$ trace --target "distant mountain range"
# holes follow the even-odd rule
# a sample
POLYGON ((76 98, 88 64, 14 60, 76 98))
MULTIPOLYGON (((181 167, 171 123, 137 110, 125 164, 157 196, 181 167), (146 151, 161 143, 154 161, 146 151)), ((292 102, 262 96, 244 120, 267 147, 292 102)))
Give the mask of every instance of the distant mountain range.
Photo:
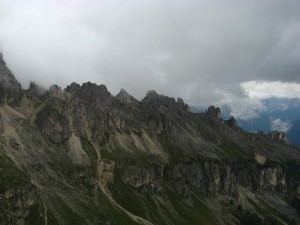
POLYGON ((253 119, 245 120, 237 120, 239 125, 246 131, 257 131, 259 130, 267 133, 273 130, 277 130, 285 132, 292 143, 300 148, 300 99, 275 98, 271 98, 262 101, 263 105, 265 106, 265 110, 261 112, 258 112, 258 117, 253 119))
MULTIPOLYGON (((236 118, 239 126, 246 131, 251 132, 256 132, 261 131, 265 133, 268 133, 276 130, 281 131, 286 133, 291 143, 300 148, 300 99, 276 98, 270 98, 265 100, 261 100, 264 107, 264 111, 257 111, 257 117, 246 120, 236 118)), ((225 105, 220 106, 223 119, 229 119, 231 115, 231 110, 229 106, 225 105)), ((205 107, 196 105, 191 105, 190 107, 191 111, 196 112, 200 112, 205 111, 205 107)))

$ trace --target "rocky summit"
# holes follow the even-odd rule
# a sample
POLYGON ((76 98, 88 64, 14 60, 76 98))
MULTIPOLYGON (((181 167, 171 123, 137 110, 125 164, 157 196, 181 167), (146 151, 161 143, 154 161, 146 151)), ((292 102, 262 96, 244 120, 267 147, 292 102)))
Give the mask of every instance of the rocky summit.
POLYGON ((0 224, 58 225, 101 225, 193 225, 197 224, 210 225, 241 225, 254 224, 269 225, 300 224, 300 151, 289 143, 285 135, 279 131, 269 134, 259 133, 248 133, 239 128, 233 116, 227 121, 222 118, 220 109, 211 105, 204 113, 192 113, 182 99, 175 99, 150 91, 140 102, 123 90, 114 97, 104 85, 99 85, 88 82, 81 85, 73 83, 63 89, 54 84, 47 90, 32 82, 27 90, 23 89, 12 73, 7 67, 1 55, 0 60, 0 224))

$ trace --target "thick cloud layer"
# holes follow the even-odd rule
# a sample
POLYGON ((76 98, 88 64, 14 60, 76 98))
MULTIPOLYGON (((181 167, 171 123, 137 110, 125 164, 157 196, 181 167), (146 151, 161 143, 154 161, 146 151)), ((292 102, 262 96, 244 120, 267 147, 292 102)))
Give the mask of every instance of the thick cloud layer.
POLYGON ((245 83, 255 84, 260 81, 271 82, 287 82, 293 85, 300 83, 300 0, 253 0, 249 1, 229 0, 130 0, 126 1, 116 0, 108 1, 78 0, 48 0, 43 1, 33 0, 0 0, 0 51, 3 51, 7 63, 25 87, 33 80, 45 86, 56 83, 64 87, 72 81, 81 83, 87 81, 105 84, 114 95, 122 88, 138 98, 142 98, 148 89, 154 89, 163 94, 175 97, 179 96, 192 103, 205 105, 219 103, 230 103, 237 111, 236 115, 243 113, 241 109, 247 111, 250 106, 261 107, 258 100, 248 101, 251 85, 245 89, 245 83))

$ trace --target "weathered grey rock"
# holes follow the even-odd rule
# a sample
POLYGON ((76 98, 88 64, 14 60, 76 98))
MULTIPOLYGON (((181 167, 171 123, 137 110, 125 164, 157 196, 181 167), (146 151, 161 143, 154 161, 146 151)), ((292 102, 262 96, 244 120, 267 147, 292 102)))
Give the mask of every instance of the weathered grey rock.
POLYGON ((153 168, 149 169, 143 168, 145 167, 130 166, 122 167, 123 166, 119 167, 119 169, 121 171, 121 175, 124 182, 128 184, 134 188, 138 189, 143 193, 155 193, 159 194, 162 190, 161 184, 153 168))
POLYGON ((161 178, 167 181, 174 191, 186 199, 190 199, 192 194, 191 190, 195 190, 201 195, 208 195, 208 194, 237 196, 238 185, 241 185, 245 187, 250 191, 256 193, 260 193, 263 191, 275 191, 275 190, 284 195, 288 194, 288 190, 292 191, 296 193, 298 189, 297 182, 295 182, 289 186, 287 180, 292 179, 296 180, 299 178, 288 178, 286 171, 279 165, 271 165, 263 167, 254 163, 231 164, 219 161, 194 161, 190 162, 185 162, 156 166, 156 168, 164 168, 161 175, 152 168, 139 167, 135 166, 119 166, 118 168, 121 172, 123 181, 133 188, 134 188, 142 192, 160 193, 164 191, 160 182, 161 178))
POLYGON ((211 106, 210 106, 206 112, 206 114, 208 117, 215 118, 219 120, 222 119, 221 112, 221 111, 219 107, 211 106))
POLYGON ((124 89, 121 89, 119 93, 115 96, 115 100, 116 99, 123 103, 132 104, 137 104, 138 102, 138 100, 137 100, 132 96, 127 93, 124 89))
POLYGON ((290 143, 288 139, 288 138, 284 132, 278 131, 273 131, 269 133, 269 136, 273 139, 279 141, 283 143, 288 144, 290 143))
POLYGON ((65 140, 71 136, 70 124, 68 119, 64 114, 65 108, 64 110, 65 105, 64 101, 58 98, 53 98, 48 101, 48 104, 43 107, 38 113, 35 121, 37 126, 40 130, 48 139, 54 142, 61 142, 65 140))

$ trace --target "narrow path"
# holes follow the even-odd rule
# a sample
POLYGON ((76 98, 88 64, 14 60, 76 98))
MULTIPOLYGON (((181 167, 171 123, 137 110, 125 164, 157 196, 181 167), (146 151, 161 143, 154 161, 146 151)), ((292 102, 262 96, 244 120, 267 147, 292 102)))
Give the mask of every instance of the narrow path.
POLYGON ((101 161, 101 156, 100 147, 91 140, 91 136, 92 136, 90 131, 88 128, 88 124, 86 120, 85 122, 85 129, 87 137, 89 141, 93 146, 97 154, 98 159, 97 169, 98 182, 97 183, 100 189, 103 193, 108 199, 112 204, 121 210, 125 213, 134 221, 141 224, 146 225, 155 225, 150 222, 140 217, 133 214, 124 208, 119 204, 115 201, 111 195, 110 191, 107 189, 105 181, 104 182, 103 184, 101 181, 101 174, 103 173, 100 165, 101 161))

